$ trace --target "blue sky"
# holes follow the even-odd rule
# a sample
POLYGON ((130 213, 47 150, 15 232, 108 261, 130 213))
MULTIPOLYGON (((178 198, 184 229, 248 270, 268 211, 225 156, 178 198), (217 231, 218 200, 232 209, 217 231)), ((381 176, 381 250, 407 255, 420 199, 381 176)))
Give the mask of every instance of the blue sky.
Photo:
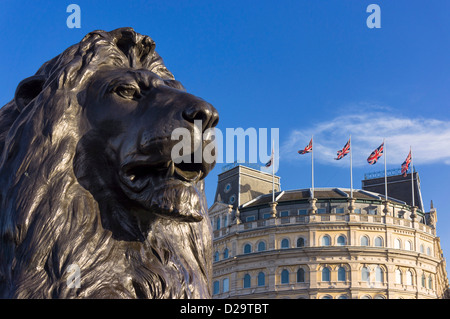
MULTIPOLYGON (((438 234, 441 238, 445 256, 450 255, 450 202, 448 198, 450 183, 450 54, 450 34, 450 1, 315 0, 249 1, 245 0, 211 1, 1 1, 0 17, 2 49, 0 53, 0 106, 12 99, 17 83, 35 73, 39 66, 82 38, 87 33, 97 29, 110 30, 129 25, 138 32, 152 37, 167 66, 189 91, 212 103, 220 113, 219 128, 280 128, 280 175, 282 190, 310 187, 310 155, 298 156, 297 150, 306 146, 313 133, 315 137, 315 187, 350 187, 348 160, 334 161, 335 152, 343 146, 351 133, 353 142, 354 188, 360 188, 364 173, 383 170, 382 161, 372 167, 365 162, 368 155, 386 138, 388 168, 399 168, 412 145, 415 165, 420 175, 424 205, 427 211, 432 199, 438 212, 438 234), (66 26, 67 6, 73 2, 81 7, 81 29, 70 29, 66 26), (381 29, 368 29, 366 7, 373 2, 381 7, 381 29)), ((223 165, 218 165, 206 179, 208 202, 212 204, 218 174, 223 165)))

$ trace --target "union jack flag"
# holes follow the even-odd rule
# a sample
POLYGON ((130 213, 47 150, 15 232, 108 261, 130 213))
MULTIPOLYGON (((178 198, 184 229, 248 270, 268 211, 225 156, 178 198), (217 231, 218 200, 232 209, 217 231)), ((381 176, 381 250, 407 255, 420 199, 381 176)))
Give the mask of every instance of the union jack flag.
POLYGON ((407 172, 411 163, 412 158, 411 151, 411 149, 405 161, 402 163, 401 168, 401 172, 405 178, 407 176, 407 172))
POLYGON ((335 160, 339 160, 346 156, 350 151, 350 138, 347 143, 344 146, 342 150, 337 151, 337 158, 335 158, 335 160))
POLYGON ((312 152, 313 142, 312 138, 309 143, 303 150, 299 150, 298 153, 302 155, 307 153, 312 152))
POLYGON ((371 165, 375 164, 379 158, 383 155, 384 145, 384 141, 378 148, 373 151, 367 159, 367 162, 371 165))
POLYGON ((274 153, 272 148, 272 151, 270 159, 265 165, 265 167, 270 167, 273 163, 274 153))

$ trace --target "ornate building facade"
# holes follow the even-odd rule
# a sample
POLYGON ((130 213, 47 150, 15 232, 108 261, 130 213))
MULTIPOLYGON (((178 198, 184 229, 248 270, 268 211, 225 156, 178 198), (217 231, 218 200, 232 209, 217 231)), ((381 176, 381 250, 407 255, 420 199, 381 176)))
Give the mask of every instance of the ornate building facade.
POLYGON ((445 262, 439 239, 436 235, 437 211, 433 206, 428 213, 417 207, 412 207, 402 200, 389 197, 387 202, 384 195, 362 189, 353 191, 353 198, 349 189, 337 188, 315 188, 313 197, 310 189, 280 191, 279 177, 276 177, 275 202, 272 202, 272 176, 245 166, 237 166, 219 175, 215 204, 210 207, 209 212, 214 231, 213 236, 214 255, 213 268, 213 298, 270 298, 349 299, 446 298, 449 287, 445 262))

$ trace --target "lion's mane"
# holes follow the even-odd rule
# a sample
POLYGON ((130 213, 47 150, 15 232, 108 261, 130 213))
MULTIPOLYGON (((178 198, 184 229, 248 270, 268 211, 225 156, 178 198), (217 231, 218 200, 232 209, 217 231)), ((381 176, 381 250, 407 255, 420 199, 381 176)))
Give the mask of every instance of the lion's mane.
POLYGON ((74 173, 74 160, 77 144, 82 136, 84 116, 79 101, 88 79, 105 63, 119 67, 144 68, 154 72, 164 79, 174 79, 156 52, 153 40, 137 33, 132 28, 122 28, 110 32, 96 31, 89 33, 81 42, 70 47, 58 56, 47 62, 35 74, 44 79, 40 94, 20 111, 13 99, 0 110, 0 297, 7 298, 210 298, 211 259, 210 224, 208 219, 202 181, 197 185, 202 199, 201 207, 202 222, 190 223, 160 218, 152 225, 148 236, 144 241, 118 240, 102 226, 98 203, 90 192, 81 186, 74 173), (70 288, 67 281, 72 263, 79 267, 81 276, 81 288, 70 288))

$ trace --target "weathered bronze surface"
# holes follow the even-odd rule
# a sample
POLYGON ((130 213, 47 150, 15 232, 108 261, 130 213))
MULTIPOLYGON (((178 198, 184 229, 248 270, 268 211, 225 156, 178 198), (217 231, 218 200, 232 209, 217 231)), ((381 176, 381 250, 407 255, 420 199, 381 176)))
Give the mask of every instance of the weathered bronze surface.
POLYGON ((218 123, 218 112, 209 103, 188 93, 166 68, 155 50, 154 40, 129 28, 122 28, 110 32, 95 31, 42 66, 37 73, 19 84, 13 100, 0 109, 0 298, 209 298, 212 267, 211 226, 208 218, 203 179, 214 165, 205 162, 173 164, 171 149, 176 142, 170 139, 173 129, 181 127, 193 132, 195 120, 202 120, 204 132, 218 123), (71 279, 74 265, 79 268, 79 287, 71 279))

